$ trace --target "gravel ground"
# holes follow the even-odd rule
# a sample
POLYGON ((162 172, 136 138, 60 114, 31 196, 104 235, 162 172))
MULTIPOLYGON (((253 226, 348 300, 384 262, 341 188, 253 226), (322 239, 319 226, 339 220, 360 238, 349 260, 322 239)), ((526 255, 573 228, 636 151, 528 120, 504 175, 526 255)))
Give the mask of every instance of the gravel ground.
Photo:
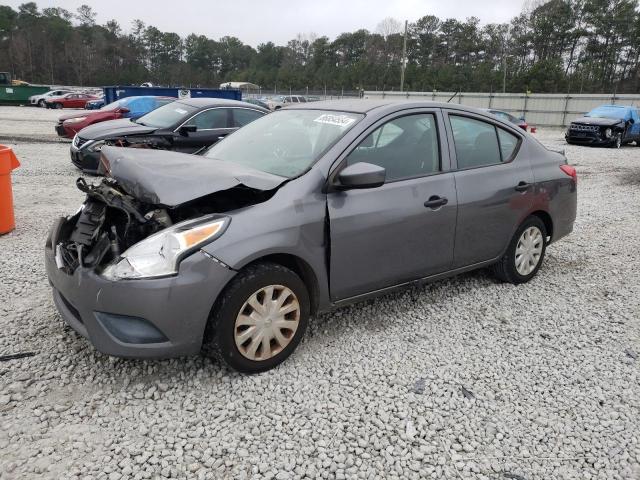
MULTIPOLYGON (((120 360, 102 355, 61 322, 52 302, 42 261, 45 237, 54 217, 74 212, 84 197, 73 185, 78 174, 68 159, 68 145, 43 137, 48 143, 30 143, 21 138, 12 145, 23 166, 13 174, 17 230, 0 238, 0 354, 35 352, 32 357, 0 362, 0 478, 126 479, 131 478, 316 478, 633 479, 640 479, 640 226, 640 148, 594 149, 564 146, 560 130, 539 131, 538 138, 553 148, 567 148, 567 156, 579 171, 579 214, 573 235, 550 247, 542 270, 532 282, 521 287, 497 283, 486 271, 478 271, 316 317, 296 353, 277 369, 257 376, 242 376, 201 357, 159 361, 120 360)), ((41 109, 0 107, 0 135, 4 140, 33 132, 49 135, 56 115, 41 109)))

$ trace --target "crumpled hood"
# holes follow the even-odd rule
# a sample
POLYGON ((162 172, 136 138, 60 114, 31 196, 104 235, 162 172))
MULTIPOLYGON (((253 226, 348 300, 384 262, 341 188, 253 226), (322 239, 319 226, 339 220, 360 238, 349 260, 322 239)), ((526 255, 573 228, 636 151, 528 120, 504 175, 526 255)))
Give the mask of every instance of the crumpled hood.
POLYGON ((624 122, 624 120, 620 119, 608 118, 590 117, 581 117, 572 121, 572 123, 584 125, 603 126, 612 126, 624 122))
POLYGON ((236 164, 194 155, 158 150, 116 147, 103 147, 100 167, 107 175, 112 177, 124 191, 140 201, 150 204, 172 207, 221 191, 243 186, 256 190, 267 191, 278 187, 288 179, 236 164))
POLYGON ((99 123, 94 125, 90 125, 81 130, 81 137, 90 140, 102 140, 116 137, 125 136, 147 134, 153 133, 157 129, 154 127, 148 127, 136 123, 127 118, 123 119, 112 120, 99 123))

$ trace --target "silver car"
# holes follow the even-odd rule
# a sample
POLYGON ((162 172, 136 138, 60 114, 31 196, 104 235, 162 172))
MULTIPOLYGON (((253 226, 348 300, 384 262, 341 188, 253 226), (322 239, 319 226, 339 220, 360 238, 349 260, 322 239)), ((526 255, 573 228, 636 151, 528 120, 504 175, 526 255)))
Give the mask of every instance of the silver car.
POLYGON ((524 131, 489 114, 458 105, 418 102, 346 100, 297 105, 258 119, 219 142, 201 155, 139 149, 104 147, 101 155, 108 177, 93 186, 80 178, 76 184, 88 196, 80 211, 55 223, 46 245, 46 265, 55 303, 65 322, 107 354, 128 357, 163 357, 195 354, 203 350, 218 357, 241 372, 260 372, 274 367, 290 355, 301 340, 311 315, 419 282, 430 281, 489 266, 500 280, 517 284, 530 281, 541 267, 547 246, 571 232, 576 215, 577 174, 561 153, 550 151, 524 131))

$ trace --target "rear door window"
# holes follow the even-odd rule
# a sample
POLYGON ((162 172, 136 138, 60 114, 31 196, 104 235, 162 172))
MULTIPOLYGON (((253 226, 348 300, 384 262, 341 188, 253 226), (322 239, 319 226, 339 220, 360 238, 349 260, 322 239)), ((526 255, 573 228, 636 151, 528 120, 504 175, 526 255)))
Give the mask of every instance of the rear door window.
POLYGON ((503 162, 508 161, 511 159, 518 145, 519 139, 517 136, 512 134, 501 128, 497 128, 500 147, 503 162))
POLYGON ((450 115, 449 117, 454 139, 457 162, 457 169, 473 168, 497 164, 508 161, 512 158, 519 144, 519 137, 490 123, 476 119, 457 115, 450 115))
POLYGON ((228 128, 228 121, 229 109, 218 108, 216 109, 207 110, 198 114, 187 123, 188 126, 195 126, 198 131, 215 129, 228 128))

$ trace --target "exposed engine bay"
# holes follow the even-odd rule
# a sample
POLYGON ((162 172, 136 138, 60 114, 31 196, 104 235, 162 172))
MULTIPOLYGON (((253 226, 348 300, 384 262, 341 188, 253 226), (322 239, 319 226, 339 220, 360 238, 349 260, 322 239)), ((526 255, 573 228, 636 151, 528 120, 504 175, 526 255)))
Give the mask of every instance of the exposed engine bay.
POLYGON ((177 223, 211 214, 221 214, 266 201, 271 198, 287 179, 228 162, 173 152, 105 146, 102 150, 101 162, 106 168, 107 177, 93 185, 80 178, 76 181, 77 187, 87 196, 82 208, 74 215, 58 223, 52 237, 58 267, 70 273, 79 267, 103 267, 117 260, 131 246, 152 235, 177 223))
POLYGON ((171 148, 172 146, 171 142, 166 137, 153 135, 131 135, 122 137, 105 140, 105 145, 112 146, 147 149, 166 150, 171 148))
POLYGON ((82 178, 78 178, 75 185, 88 196, 80 210, 74 215, 64 221, 57 232, 55 249, 60 268, 71 274, 79 266, 93 268, 106 265, 118 259, 121 253, 144 238, 182 221, 213 213, 222 213, 265 201, 273 195, 273 191, 260 191, 243 186, 239 186, 223 191, 214 193, 176 207, 168 207, 141 202, 124 191, 114 179, 107 178, 94 185, 88 183, 82 178))

